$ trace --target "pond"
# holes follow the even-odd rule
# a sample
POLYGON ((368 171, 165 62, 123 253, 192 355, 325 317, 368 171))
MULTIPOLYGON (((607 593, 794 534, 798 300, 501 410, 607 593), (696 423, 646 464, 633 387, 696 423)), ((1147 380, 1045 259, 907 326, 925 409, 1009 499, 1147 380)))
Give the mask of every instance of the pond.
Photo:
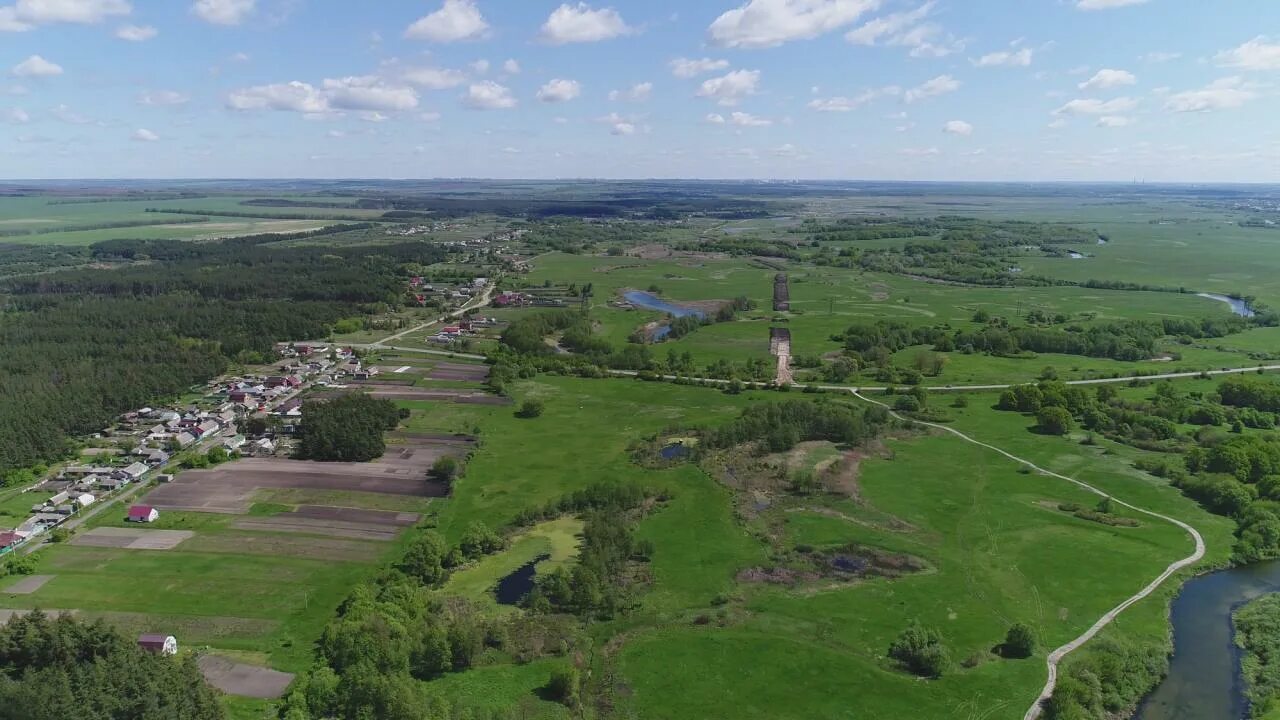
MULTIPOLYGON (((632 304, 643 308, 662 312, 677 318, 691 316, 702 318, 706 317, 705 313, 696 309, 682 306, 665 301, 652 293, 639 291, 629 291, 624 294, 625 299, 632 304)), ((660 340, 666 337, 670 330, 669 326, 664 325, 658 328, 653 335, 654 340, 660 340)))
POLYGON ((1255 312, 1247 301, 1229 296, 1213 293, 1198 293, 1197 296, 1226 303, 1229 305, 1233 313, 1242 317, 1255 317, 1255 312))
POLYGON ((498 603, 505 605, 517 605, 534 589, 536 574, 536 565, 550 558, 550 554, 542 554, 527 563, 508 575, 500 579, 495 589, 494 593, 498 603))
POLYGON ((1074 251, 1068 251, 1068 256, 1072 259, 1084 259, 1086 256, 1080 252, 1074 251))
POLYGON ((659 450, 659 455, 664 460, 673 460, 685 458, 690 455, 690 449, 682 443, 674 443, 665 446, 659 450))
POLYGON ((1197 577, 1188 581, 1172 605, 1171 618, 1175 648, 1168 675, 1139 708, 1132 720, 1240 720, 1247 717, 1248 708, 1240 672, 1240 653, 1234 642, 1231 615, 1239 606, 1266 593, 1280 591, 1280 560, 1234 568, 1197 577))

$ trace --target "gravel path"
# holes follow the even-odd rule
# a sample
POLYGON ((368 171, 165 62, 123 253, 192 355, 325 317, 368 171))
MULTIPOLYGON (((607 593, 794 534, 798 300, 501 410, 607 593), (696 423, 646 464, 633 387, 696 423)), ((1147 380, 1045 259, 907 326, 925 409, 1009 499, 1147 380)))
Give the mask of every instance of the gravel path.
MULTIPOLYGON (((1129 607, 1152 594, 1170 577, 1177 572, 1199 562, 1205 556, 1206 546, 1200 533, 1187 523, 1122 501, 1087 483, 1046 469, 997 447, 977 440, 953 428, 928 422, 911 421, 947 432, 975 445, 988 449, 1044 475, 1067 481, 1104 498, 1109 498, 1116 504, 1145 515, 1173 524, 1187 532, 1194 540, 1195 548, 1192 554, 1169 565, 1161 574, 1142 589, 1106 613, 1081 635, 1049 653, 1046 661, 1048 673, 1047 680, 1040 694, 1024 715, 1024 720, 1037 720, 1042 714, 1044 702, 1051 697, 1056 686, 1059 665, 1063 658, 1088 642, 1129 607)), ((901 420, 907 420, 882 403, 853 391, 853 395, 862 400, 888 409, 891 415, 901 420)))

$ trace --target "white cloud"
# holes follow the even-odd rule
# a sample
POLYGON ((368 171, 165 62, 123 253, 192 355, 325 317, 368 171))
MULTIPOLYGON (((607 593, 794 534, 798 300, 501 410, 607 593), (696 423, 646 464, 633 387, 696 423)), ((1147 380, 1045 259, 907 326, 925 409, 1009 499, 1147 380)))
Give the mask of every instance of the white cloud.
POLYGON ((50 114, 57 119, 68 124, 83 125, 93 124, 94 120, 88 117, 75 112, 68 106, 64 104, 60 104, 50 110, 50 114))
POLYGON ((158 135, 149 129, 142 128, 137 130, 132 134, 131 138, 136 141, 143 142, 157 142, 160 138, 158 135))
POLYGON ((539 36, 542 41, 554 45, 602 41, 633 33, 633 29, 629 27, 618 12, 611 8, 593 9, 585 3, 579 3, 575 6, 565 3, 554 10, 542 27, 539 36))
POLYGON ((929 157, 941 155, 941 151, 935 147, 919 148, 910 147, 899 150, 900 154, 910 157, 929 157))
POLYGON ((1017 50, 992 52, 982 56, 972 63, 978 67, 1026 67, 1032 63, 1034 51, 1030 48, 1025 47, 1017 50))
POLYGON ((59 65, 49 61, 38 55, 32 55, 12 68, 11 73, 17 77, 49 77, 63 75, 64 69, 59 65))
POLYGON ((343 110, 372 111, 402 111, 417 108, 419 100, 416 91, 410 87, 389 84, 380 78, 373 76, 355 76, 337 79, 325 79, 322 85, 324 97, 331 108, 343 110))
POLYGON ((8 122, 16 124, 25 124, 30 122, 30 116, 26 111, 21 108, 13 108, 5 112, 4 119, 8 122))
POLYGON ((1136 75, 1124 70, 1110 69, 1101 69, 1088 80, 1078 84, 1078 88, 1084 90, 1096 90, 1109 89, 1124 86, 1131 86, 1137 83, 1136 75))
POLYGON ((953 92, 959 88, 961 83, 949 75, 942 75, 932 79, 917 87, 906 91, 904 98, 906 102, 912 102, 953 92))
POLYGON ((18 0, 14 5, 0 8, 0 31, 17 32, 27 31, 39 25, 59 23, 96 24, 111 16, 121 16, 130 14, 132 10, 130 3, 125 0, 18 0))
POLYGON ((819 112, 849 112, 865 105, 874 100, 884 96, 896 96, 902 93, 902 89, 894 85, 883 88, 867 90, 854 97, 839 96, 826 98, 816 98, 808 103, 808 107, 819 112))
POLYGON ((237 90, 230 93, 226 103, 228 108, 235 110, 263 110, 286 111, 305 113, 325 113, 329 111, 329 106, 326 98, 318 89, 307 83, 295 81, 288 83, 264 85, 237 90))
POLYGON ((360 114, 360 119, 365 122, 376 123, 381 123, 389 121, 390 117, 379 111, 365 111, 360 114))
POLYGON ((767 127, 772 125, 773 121, 765 118, 761 118, 744 112, 733 112, 728 121, 735 126, 744 127, 767 127))
POLYGON ((1236 48, 1219 52, 1214 58, 1219 66, 1254 71, 1261 71, 1280 70, 1280 44, 1269 42, 1269 38, 1265 36, 1258 36, 1236 48))
POLYGON ((853 44, 871 46, 886 46, 909 47, 911 57, 943 57, 964 49, 964 41, 944 32, 942 27, 937 24, 923 21, 933 12, 936 5, 935 0, 930 0, 913 10, 895 13, 875 18, 845 34, 845 40, 853 44))
POLYGON ((158 30, 152 26, 125 25, 118 28, 115 34, 117 38, 132 42, 143 42, 152 39, 158 35, 158 30))
POLYGON ((1167 52, 1155 51, 1143 55, 1141 59, 1146 62, 1153 63, 1161 63, 1176 60, 1182 57, 1182 53, 1174 52, 1167 52))
POLYGON ((442 68, 409 68, 400 75, 403 80, 415 86, 430 90, 440 90, 458 87, 468 82, 466 74, 459 70, 442 68))
POLYGON ((162 91, 145 91, 139 96, 138 100, 139 104, 150 106, 174 106, 186 104, 190 99, 190 97, 177 91, 161 90, 162 91))
POLYGON ((445 0, 441 9, 427 15, 414 22, 405 32, 405 38, 441 43, 480 39, 488 33, 489 25, 473 0, 445 0))
POLYGON ((231 55, 228 59, 232 62, 241 63, 245 63, 251 61, 251 56, 244 52, 238 52, 231 55))
POLYGON ((521 68, 518 62, 514 59, 507 59, 503 64, 503 71, 510 75, 515 75, 521 73, 521 68))
POLYGON ((963 136, 968 136, 972 135, 974 129, 973 125, 965 121, 959 120, 947 121, 943 127, 945 133, 963 136))
POLYGON ((810 39, 851 24, 864 14, 877 8, 880 0, 749 0, 746 4, 722 14, 709 26, 708 35, 714 44, 725 47, 744 48, 761 48, 774 47, 792 41, 810 39))
POLYGON ((757 91, 760 75, 760 71, 737 70, 720 77, 709 79, 703 82, 697 93, 697 97, 704 97, 716 100, 720 105, 727 106, 735 105, 747 96, 754 95, 757 91))
POLYGON ((1133 123, 1132 118, 1125 116, 1112 116, 1108 115, 1099 118, 1096 124, 1098 127, 1111 128, 1117 128, 1129 126, 1133 123))
POLYGON ((1059 117, 1055 119, 1049 123, 1047 127, 1055 130, 1064 128, 1070 124, 1067 119, 1059 117))
POLYGON ((194 14, 206 22, 218 25, 231 26, 238 25, 248 18, 256 9, 256 0, 196 0, 191 9, 194 14))
POLYGON ((618 101, 643 102, 648 100, 652 94, 653 84, 649 82, 643 82, 632 86, 630 89, 623 91, 615 90, 610 92, 608 97, 610 101, 618 101))
POLYGON ((628 136, 634 134, 636 131, 636 126, 632 123, 623 121, 621 122, 614 123, 611 128, 611 134, 618 136, 628 136))
POLYGON ((480 110, 488 110, 507 109, 515 107, 518 103, 507 87, 491 81, 484 81, 470 85, 467 92, 463 97, 464 104, 470 108, 480 110))
POLYGON ((678 58, 671 61, 670 65, 673 75, 680 78, 692 78, 705 73, 727 69, 730 64, 727 60, 721 59, 704 58, 698 59, 678 58))
POLYGON ((1054 115, 1118 115, 1132 110, 1139 104, 1133 98, 1121 97, 1106 101, 1089 98, 1072 100, 1055 110, 1054 115))
POLYGON ((706 115, 704 119, 706 123, 713 124, 725 124, 726 120, 723 116, 717 113, 711 113, 706 115))
POLYGON ((491 66, 488 60, 483 58, 472 62, 468 66, 472 72, 478 75, 483 75, 488 73, 491 66))
POLYGON ((1103 10, 1142 4, 1148 2, 1148 0, 1077 0, 1076 7, 1081 10, 1091 11, 1092 10, 1103 10))
POLYGON ((1228 77, 1217 80, 1203 89, 1178 93, 1169 97, 1165 105, 1166 110, 1182 113, 1191 112, 1208 112, 1224 109, 1235 109, 1258 97, 1258 93, 1240 77, 1228 77))
POLYGON ((539 89, 536 96, 539 101, 550 103, 564 102, 575 99, 581 95, 581 84, 575 80, 559 79, 552 79, 539 89))

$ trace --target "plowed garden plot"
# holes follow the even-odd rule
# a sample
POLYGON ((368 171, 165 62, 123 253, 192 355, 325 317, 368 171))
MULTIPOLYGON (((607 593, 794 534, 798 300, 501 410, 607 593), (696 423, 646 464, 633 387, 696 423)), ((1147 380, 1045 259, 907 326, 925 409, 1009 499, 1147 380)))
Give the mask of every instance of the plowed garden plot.
POLYGON ((21 579, 16 583, 6 588, 3 592, 16 595, 25 595, 34 593, 55 577, 52 575, 32 575, 21 579))
POLYGON ((382 458, 368 463, 326 463, 269 458, 244 459, 208 470, 186 471, 177 476, 174 482, 159 486, 146 496, 146 502, 163 510, 184 510, 230 514, 246 514, 251 506, 254 491, 264 488, 299 488, 330 491, 354 491, 418 497, 441 497, 447 494, 447 486, 426 479, 432 464, 443 456, 460 454, 457 442, 433 442, 429 440, 404 439, 400 444, 390 445, 382 458))
MULTIPOLYGON (((509 398, 497 396, 474 390, 454 390, 392 386, 384 387, 366 386, 361 389, 371 396, 393 400, 452 402, 462 404, 499 405, 510 405, 513 401, 509 398)), ((335 397, 345 393, 338 391, 317 393, 314 397, 323 398, 335 397)))
POLYGON ((347 383, 352 386, 369 387, 412 387, 418 378, 405 374, 400 375, 381 376, 365 380, 352 380, 347 383))
POLYGON ((388 525, 315 519, 295 516, 288 513, 270 517, 248 517, 237 519, 230 524, 232 528, 260 532, 300 533, 342 538, 388 542, 393 540, 403 528, 388 525))
POLYGON ((195 534, 189 531, 136 529, 130 528, 99 527, 77 535, 71 541, 71 545, 139 550, 171 550, 195 534))
POLYGON ((238 663, 227 658, 215 655, 203 655, 197 661, 201 672, 209 684, 227 694, 253 698, 272 699, 282 696, 295 675, 266 668, 238 663))
POLYGON ((486 380, 491 372, 488 365, 478 365, 443 362, 438 364, 428 372, 426 377, 431 380, 460 381, 468 381, 477 382, 486 380))
POLYGON ((283 517, 291 517, 361 523, 399 527, 408 527, 413 525, 421 518, 417 513, 407 512, 395 512, 338 507, 307 505, 297 507, 293 512, 287 513, 283 517))

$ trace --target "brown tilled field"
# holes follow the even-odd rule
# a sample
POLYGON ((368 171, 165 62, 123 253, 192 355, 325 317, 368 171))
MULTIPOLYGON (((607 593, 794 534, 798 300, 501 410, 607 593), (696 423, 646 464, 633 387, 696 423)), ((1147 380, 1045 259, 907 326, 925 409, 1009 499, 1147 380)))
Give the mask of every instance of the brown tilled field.
POLYGON ((210 685, 228 694, 252 698, 273 699, 281 696, 293 680, 294 675, 266 668, 238 663, 224 657, 209 654, 200 656, 197 662, 202 673, 210 685))
POLYGON ((251 506, 253 493, 260 488, 297 488, 321 490, 356 491, 419 497, 442 497, 449 491, 445 485, 427 479, 428 472, 434 462, 442 456, 464 454, 471 441, 454 437, 444 441, 397 437, 397 444, 389 445, 383 458, 367 463, 328 463, 272 458, 242 459, 213 469, 184 471, 173 482, 159 486, 146 496, 146 502, 161 509, 236 514, 246 514, 251 506))
POLYGON ((431 380, 460 381, 482 382, 489 377, 490 369, 487 365, 479 365, 442 362, 429 371, 426 377, 431 380))
POLYGON ((404 527, 377 523, 361 523, 298 517, 291 513, 267 517, 243 517, 232 522, 231 527, 242 530, 279 533, 296 533, 320 535, 331 537, 387 542, 394 540, 404 527))
MULTIPOLYGON (((447 389, 386 386, 364 386, 360 388, 370 396, 394 400, 425 401, 441 401, 462 404, 501 405, 509 405, 513 403, 511 399, 474 390, 451 390, 447 389)), ((335 397, 343 393, 336 391, 315 394, 315 397, 322 398, 335 397)))
POLYGON ((133 528, 99 527, 77 535, 70 541, 72 545, 139 550, 171 550, 192 537, 195 533, 188 531, 166 530, 156 530, 133 528))

